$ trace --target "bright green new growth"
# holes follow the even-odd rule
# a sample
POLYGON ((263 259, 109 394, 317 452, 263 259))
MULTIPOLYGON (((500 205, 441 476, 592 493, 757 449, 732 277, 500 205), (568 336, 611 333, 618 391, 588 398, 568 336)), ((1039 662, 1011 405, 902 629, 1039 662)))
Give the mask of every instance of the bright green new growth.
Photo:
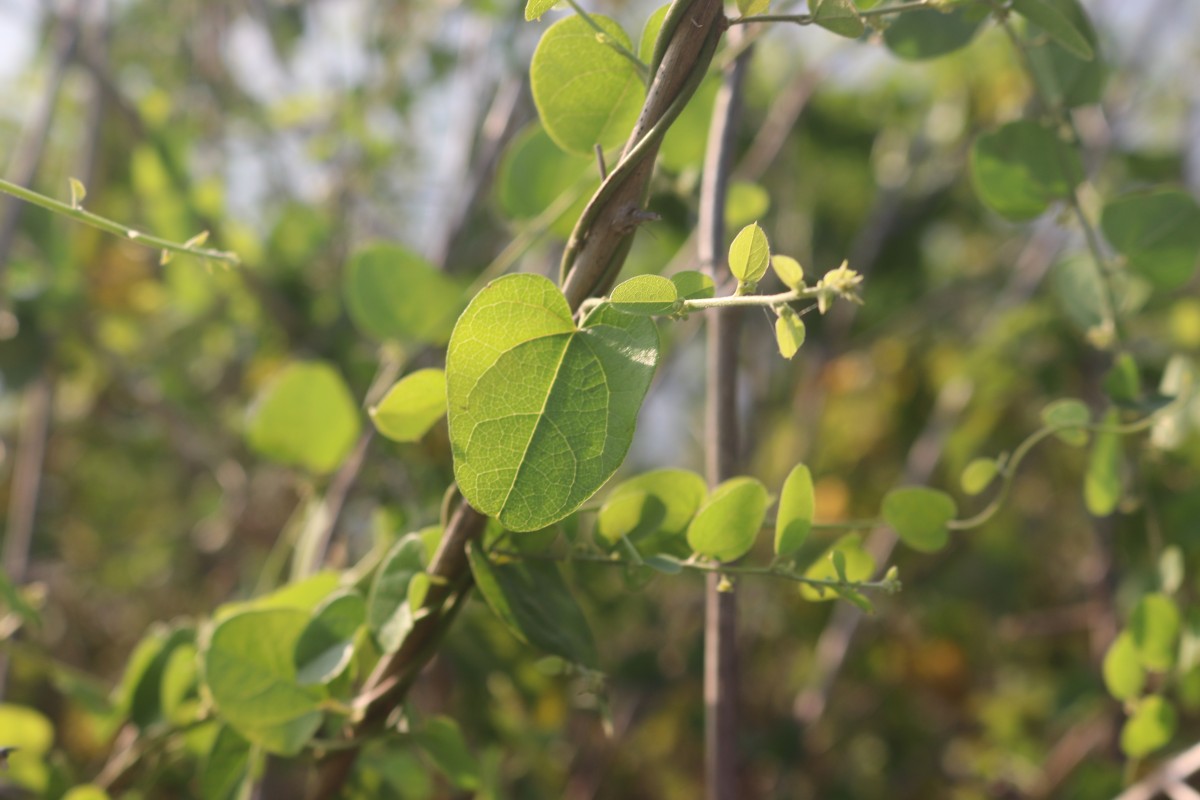
POLYGON ((1175 664, 1177 644, 1181 627, 1180 611, 1168 596, 1160 593, 1153 593, 1142 597, 1132 613, 1129 624, 1129 630, 1141 664, 1147 669, 1160 672, 1170 669, 1175 664))
POLYGON ((1131 758, 1141 758, 1168 744, 1175 731, 1177 723, 1177 716, 1175 710, 1163 697, 1155 695, 1143 699, 1137 705, 1133 713, 1123 727, 1120 738, 1122 750, 1131 758))
POLYGON ((963 471, 960 481, 962 489, 966 494, 974 496, 980 494, 989 486, 999 473, 1000 465, 994 458, 978 458, 972 460, 963 471))
POLYGON ((770 262, 770 253, 768 241, 765 233, 757 223, 752 223, 741 230, 731 244, 728 256, 730 270, 733 275, 747 291, 751 291, 765 274, 770 262))
POLYGON ((471 505, 514 531, 535 531, 567 516, 599 489, 620 465, 631 442, 638 412, 658 363, 658 334, 653 322, 603 306, 595 310, 578 329, 564 296, 546 277, 520 273, 498 279, 479 293, 466 309, 455 328, 447 354, 449 425, 456 480, 471 505))
POLYGON ((524 15, 526 21, 531 21, 540 19, 543 15, 554 7, 560 0, 528 0, 525 8, 524 15))
POLYGON ((748 17, 766 13, 770 7, 770 0, 737 0, 736 5, 739 12, 743 17, 748 17))
MULTIPOLYGON (((875 571, 875 560, 863 547, 860 534, 852 533, 840 538, 820 557, 814 561, 804 573, 805 578, 813 580, 840 580, 835 559, 840 562, 846 581, 856 582, 869 580, 875 571)), ((827 590, 809 585, 800 585, 801 596, 807 600, 815 602, 835 599, 837 595, 827 590)))
POLYGON ((811 530, 815 512, 815 494, 810 470, 803 464, 797 464, 786 478, 781 491, 775 529, 775 552, 781 556, 791 555, 800 549, 806 541, 811 530))
POLYGON ((909 546, 922 552, 936 552, 947 545, 949 533, 947 525, 955 517, 957 510, 953 498, 943 492, 922 487, 911 487, 891 491, 885 497, 882 504, 882 515, 886 522, 894 528, 902 541, 909 546))
POLYGON ((615 544, 623 537, 627 537, 644 553, 672 552, 676 555, 688 555, 691 551, 681 547, 687 526, 708 495, 706 483, 701 476, 692 471, 680 469, 661 469, 639 475, 622 482, 613 488, 597 517, 597 533, 606 543, 615 544))
POLYGON ((994 131, 980 135, 972 147, 970 160, 971 174, 977 192, 983 202, 1000 214, 1012 220, 1025 220, 1041 215, 1053 201, 1067 198, 1084 172, 1078 151, 1061 140, 1053 128, 1033 121, 1022 120, 1010 123, 994 131))
POLYGON ((696 553, 721 561, 734 561, 749 552, 761 528, 769 502, 768 492, 761 482, 751 477, 737 477, 724 482, 715 488, 707 503, 703 505, 688 527, 687 541, 696 553))
MULTIPOLYGON (((598 33, 580 16, 572 16, 554 23, 541 38, 533 56, 530 69, 531 90, 544 128, 557 145, 568 152, 590 155, 597 144, 606 149, 622 143, 635 123, 644 98, 644 84, 635 65, 615 49, 598 38, 598 33)), ((617 22, 603 15, 590 15, 614 42, 629 50, 632 43, 617 22)))
POLYGON ((770 260, 771 266, 783 284, 790 289, 798 291, 804 287, 804 273, 803 268, 795 258, 781 255, 773 255, 770 260))
POLYGON ((1116 700, 1130 700, 1140 695, 1145 683, 1145 672, 1141 665, 1137 648, 1129 631, 1123 631, 1111 644, 1104 658, 1102 668, 1104 681, 1109 692, 1116 700))
POLYGON ((359 436, 361 425, 358 408, 343 379, 333 367, 323 362, 303 362, 289 365, 261 391, 250 411, 247 426, 247 435, 250 446, 271 459, 319 474, 330 472, 342 462, 359 436))
POLYGON ((610 301, 614 308, 625 313, 646 316, 669 314, 678 310, 680 298, 676 284, 669 279, 658 275, 639 275, 625 281, 614 288, 610 296, 610 301))
POLYGON ((430 368, 416 371, 404 377, 389 390, 379 404, 369 409, 369 414, 379 433, 389 439, 399 442, 416 442, 446 413, 446 385, 444 372, 439 369, 430 368))
POLYGON ((787 306, 780 306, 778 310, 778 316, 775 323, 775 332, 777 344, 781 355, 786 359, 792 359, 806 339, 806 328, 804 322, 794 310, 787 306))

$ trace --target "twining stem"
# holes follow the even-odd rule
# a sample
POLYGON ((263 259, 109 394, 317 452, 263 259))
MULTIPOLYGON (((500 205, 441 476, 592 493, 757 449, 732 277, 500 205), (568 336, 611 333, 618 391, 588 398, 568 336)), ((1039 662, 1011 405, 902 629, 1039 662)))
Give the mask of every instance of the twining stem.
POLYGON ((177 243, 139 231, 73 205, 59 201, 0 178, 0 192, 106 232, 154 249, 212 260, 235 266, 240 264, 240 259, 236 253, 177 243))
MULTIPOLYGON (((816 23, 816 16, 812 14, 765 14, 738 18, 730 20, 731 25, 765 22, 784 22, 802 25, 808 25, 816 23)), ((932 0, 914 0, 885 7, 858 11, 858 17, 863 18, 881 17, 896 13, 930 7, 932 0)))

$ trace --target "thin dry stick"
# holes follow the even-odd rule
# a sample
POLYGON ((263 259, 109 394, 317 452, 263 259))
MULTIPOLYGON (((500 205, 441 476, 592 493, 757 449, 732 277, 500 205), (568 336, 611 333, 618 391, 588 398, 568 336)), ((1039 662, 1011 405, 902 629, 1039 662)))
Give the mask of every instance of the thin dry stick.
POLYGON ((1128 788, 1115 798, 1115 800, 1152 800, 1173 787, 1179 786, 1200 770, 1200 742, 1181 752, 1128 788))
MULTIPOLYGON (((706 791, 709 800, 733 800, 737 795, 737 684, 736 595, 719 589, 722 576, 710 574, 706 581, 704 702, 706 711, 705 741, 706 791)), ((719 285, 731 278, 724 256, 724 212, 729 171, 741 103, 741 89, 751 51, 747 49, 727 68, 715 103, 703 173, 698 231, 699 260, 719 285)), ((736 474, 739 460, 737 396, 738 347, 742 308, 720 308, 709 311, 705 433, 707 478, 712 487, 736 474)), ((738 30, 729 36, 734 45, 741 35, 738 30)))

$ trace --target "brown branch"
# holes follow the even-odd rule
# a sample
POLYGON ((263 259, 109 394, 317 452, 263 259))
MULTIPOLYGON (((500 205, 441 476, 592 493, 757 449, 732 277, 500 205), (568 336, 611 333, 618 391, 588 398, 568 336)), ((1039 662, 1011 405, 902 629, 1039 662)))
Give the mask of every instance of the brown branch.
MULTIPOLYGON (((711 800, 732 800, 737 797, 737 687, 736 595, 720 590, 721 576, 712 573, 706 579, 704 700, 705 704, 705 760, 706 796, 711 800)), ((700 263, 711 272, 718 285, 731 278, 723 256, 725 235, 724 211, 737 122, 740 116, 742 87, 751 50, 746 49, 727 68, 715 102, 702 178, 698 235, 700 263)), ((738 356, 742 309, 729 308, 712 311, 708 321, 708 363, 706 385, 706 474, 711 487, 737 474, 739 461, 739 417, 737 408, 738 356)), ((731 40, 742 38, 739 30, 731 35, 731 40)))

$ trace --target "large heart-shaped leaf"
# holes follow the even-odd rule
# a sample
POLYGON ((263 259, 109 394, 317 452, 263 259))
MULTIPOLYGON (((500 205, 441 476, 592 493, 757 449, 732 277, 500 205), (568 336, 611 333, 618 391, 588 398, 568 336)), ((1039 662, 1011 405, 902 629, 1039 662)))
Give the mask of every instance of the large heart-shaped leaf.
POLYGON ((448 421, 457 483, 472 506, 498 519, 510 531, 531 531, 543 528, 573 512, 609 479, 623 460, 632 439, 638 411, 651 382, 658 359, 658 334, 653 322, 601 306, 577 328, 564 296, 547 278, 522 273, 495 280, 473 299, 455 327, 447 354, 448 421))

